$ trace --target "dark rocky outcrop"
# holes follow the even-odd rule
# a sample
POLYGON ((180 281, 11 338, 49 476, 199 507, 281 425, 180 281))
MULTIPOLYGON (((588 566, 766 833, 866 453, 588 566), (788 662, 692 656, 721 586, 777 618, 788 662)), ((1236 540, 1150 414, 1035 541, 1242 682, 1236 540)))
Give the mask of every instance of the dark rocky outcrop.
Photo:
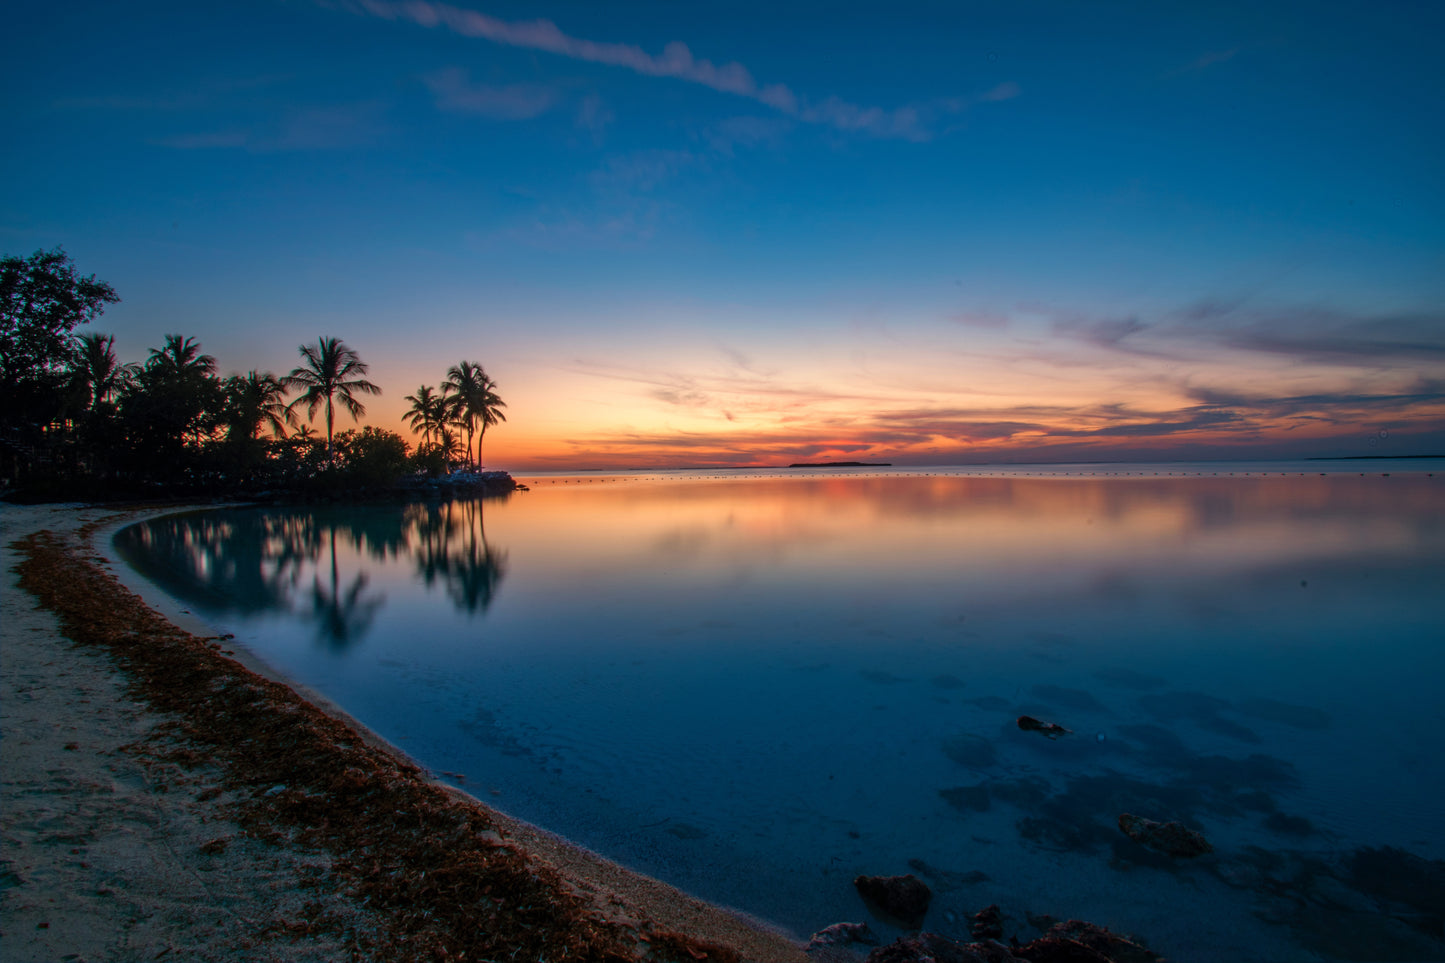
POLYGON ((995 903, 974 914, 969 924, 969 931, 975 940, 998 939, 1003 938, 1002 918, 1000 909, 995 903))
POLYGON ((1125 812, 1118 817, 1118 826, 1123 833, 1148 848, 1176 859, 1197 857, 1212 852, 1214 848, 1203 835, 1176 822, 1161 823, 1125 812))
POLYGON ((1024 963, 999 944, 962 944, 933 933, 919 933, 902 937, 890 944, 871 951, 865 963, 1024 963))
POLYGON ((1073 731, 1054 723, 1043 721, 1027 715, 1018 716, 1017 722, 1018 728, 1025 731, 1036 731, 1051 739, 1056 739, 1063 735, 1069 734, 1073 731))
POLYGON ((930 905, 932 893, 928 885, 911 874, 900 876, 858 876, 854 881, 855 887, 869 909, 882 920, 910 930, 920 928, 930 905))
POLYGON ((823 947, 855 943, 873 946, 878 944, 877 937, 865 923, 839 922, 826 927, 811 936, 807 949, 813 950, 823 947))
POLYGON ((1051 940, 1079 945, 1111 963, 1155 963, 1162 958, 1138 942, 1088 922, 1077 920, 1055 923, 1041 938, 1016 950, 1017 954, 1023 956, 1032 963, 1041 963, 1040 954, 1051 959, 1085 959, 1089 957, 1047 957, 1048 952, 1060 952, 1052 947, 1041 953, 1034 948, 1046 940, 1051 940))
POLYGON ((1060 937, 1044 936, 1016 949, 1016 954, 1029 963, 1114 963, 1108 956, 1076 940, 1060 937))
POLYGON ((1001 914, 997 906, 991 906, 976 915, 971 926, 976 942, 962 943, 931 933, 909 934, 871 952, 865 963, 1158 963, 1163 959, 1141 944, 1096 925, 1082 921, 1053 922, 1043 935, 1026 944, 1008 947, 997 941, 998 937, 981 935, 983 930, 1001 931, 1001 914))

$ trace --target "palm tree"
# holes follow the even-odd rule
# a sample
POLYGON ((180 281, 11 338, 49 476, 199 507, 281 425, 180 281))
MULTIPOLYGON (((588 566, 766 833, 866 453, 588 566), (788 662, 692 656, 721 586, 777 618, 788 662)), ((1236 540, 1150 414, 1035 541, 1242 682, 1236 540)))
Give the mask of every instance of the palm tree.
POLYGON ((190 435, 197 447, 215 429, 221 398, 220 383, 215 379, 216 361, 213 356, 202 354, 196 339, 176 334, 166 334, 163 347, 151 349, 146 363, 135 377, 141 396, 147 396, 149 412, 147 419, 158 432, 179 437, 190 435))
POLYGON ((298 389, 303 393, 291 403, 289 409, 305 404, 308 419, 314 418, 317 410, 324 402, 326 414, 327 442, 327 460, 331 461, 334 413, 333 404, 335 398, 356 419, 365 414, 365 407, 354 397, 354 393, 381 394, 381 388, 363 378, 369 369, 355 351, 336 338, 321 337, 315 345, 303 345, 298 348, 306 364, 296 368, 280 381, 287 389, 298 389))
MULTIPOLYGON (((468 361, 463 361, 448 370, 447 379, 443 386, 444 395, 450 392, 455 409, 456 424, 467 431, 467 457, 471 462, 472 436, 480 424, 483 437, 486 427, 506 419, 498 409, 506 405, 495 393, 496 384, 489 378, 480 364, 468 361)), ((480 466, 480 439, 474 465, 480 466)))
POLYGON ((284 402, 285 386, 270 372, 259 373, 252 369, 246 376, 231 376, 226 385, 229 429, 235 437, 250 440, 263 428, 269 428, 274 437, 285 439, 287 426, 295 427, 298 423, 296 416, 284 402))
POLYGON ((472 400, 482 392, 481 379, 485 377, 485 373, 479 364, 464 360, 447 371, 447 379, 443 384, 443 393, 450 395, 454 424, 465 431, 467 436, 466 453, 468 464, 472 463, 472 440, 475 429, 475 422, 472 416, 472 400))
POLYGON ((173 334, 166 334, 163 348, 150 350, 147 366, 162 374, 170 376, 206 376, 215 374, 216 361, 213 356, 200 354, 200 348, 194 338, 173 334))
POLYGON ((433 433, 437 431, 446 420, 446 407, 444 398, 436 394, 431 386, 421 385, 415 395, 405 396, 404 400, 413 403, 408 412, 407 422, 413 431, 420 431, 424 444, 430 443, 433 433))
POLYGON ((118 393, 137 368, 135 364, 120 364, 114 350, 114 336, 91 332, 80 336, 80 347, 75 369, 76 380, 86 386, 89 397, 89 408, 93 411, 118 393))
POLYGON ((477 462, 480 469, 482 461, 482 445, 487 427, 506 421, 505 416, 499 409, 507 406, 495 392, 496 383, 483 374, 484 392, 475 410, 476 415, 480 423, 480 430, 477 443, 477 462))
POLYGON ((443 460, 444 465, 449 466, 456 461, 461 453, 457 437, 443 424, 437 430, 437 448, 443 460))

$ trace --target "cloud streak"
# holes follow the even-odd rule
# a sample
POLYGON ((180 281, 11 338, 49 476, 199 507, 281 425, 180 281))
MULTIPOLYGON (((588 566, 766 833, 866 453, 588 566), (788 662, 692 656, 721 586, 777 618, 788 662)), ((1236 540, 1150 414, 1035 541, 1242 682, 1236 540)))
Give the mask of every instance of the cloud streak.
POLYGON ((461 68, 449 68, 424 76, 423 81, 435 97, 438 108, 446 111, 475 114, 498 120, 522 120, 534 118, 553 108, 560 101, 557 92, 544 86, 533 84, 514 84, 498 86, 471 83, 466 71, 461 68))
POLYGON ((351 0, 350 8, 380 19, 409 22, 430 29, 447 29, 454 33, 512 47, 541 51, 576 60, 626 69, 645 76, 672 78, 756 102, 800 121, 881 137, 920 141, 931 138, 926 116, 937 109, 958 111, 974 103, 999 102, 1019 96, 1018 84, 1006 81, 973 98, 941 101, 933 108, 910 107, 888 108, 858 105, 831 96, 814 102, 798 95, 784 83, 761 84, 746 67, 735 61, 720 64, 695 56, 686 44, 674 40, 655 55, 633 44, 595 41, 569 35, 549 20, 510 21, 432 0, 351 0))

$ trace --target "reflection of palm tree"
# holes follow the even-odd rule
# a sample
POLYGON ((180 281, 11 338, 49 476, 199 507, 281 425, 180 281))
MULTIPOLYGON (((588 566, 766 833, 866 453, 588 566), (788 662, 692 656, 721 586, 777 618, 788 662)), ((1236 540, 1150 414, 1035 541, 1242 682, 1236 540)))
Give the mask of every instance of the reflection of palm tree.
POLYGON ((478 500, 416 506, 409 510, 409 527, 413 537, 412 547, 418 573, 424 583, 430 586, 440 581, 457 607, 469 613, 484 612, 491 606, 506 570, 506 553, 490 546, 486 538, 483 521, 482 501, 478 500))
POLYGON ((134 566, 198 609, 214 615, 233 613, 244 615, 291 608, 291 592, 305 563, 319 557, 321 547, 309 512, 293 512, 279 515, 257 509, 224 513, 205 512, 163 517, 119 531, 114 542, 134 566))
POLYGON ((319 575, 315 576, 312 593, 312 615, 317 620, 320 636, 337 649, 344 649, 359 639, 368 631, 377 611, 384 601, 383 595, 364 599, 363 594, 367 583, 366 572, 358 571, 343 595, 339 585, 339 574, 336 547, 336 525, 330 526, 330 587, 323 586, 319 575))
POLYGON ((338 649, 345 649, 367 633, 377 611, 384 602, 384 597, 362 598, 367 582, 365 572, 357 572, 344 594, 339 592, 333 567, 333 580, 329 590, 323 585, 319 576, 315 578, 312 591, 312 615, 317 620, 320 637, 338 649))
POLYGON ((466 519, 467 543, 453 557, 449 580, 449 593, 458 606, 469 612, 486 611, 493 602, 498 587, 505 573, 505 552, 491 550, 485 535, 483 499, 463 503, 463 515, 475 515, 475 525, 470 517, 466 519))

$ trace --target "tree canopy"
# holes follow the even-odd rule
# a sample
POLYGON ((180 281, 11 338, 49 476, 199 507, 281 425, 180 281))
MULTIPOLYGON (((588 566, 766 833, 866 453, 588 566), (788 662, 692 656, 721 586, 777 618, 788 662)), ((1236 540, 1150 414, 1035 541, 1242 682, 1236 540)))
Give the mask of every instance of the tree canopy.
POLYGON ((258 370, 221 377, 217 362, 194 337, 172 332, 140 364, 120 362, 114 335, 73 330, 93 320, 119 298, 108 284, 80 274, 60 247, 29 256, 0 258, 0 495, 28 499, 107 497, 219 491, 331 492, 349 489, 376 491, 447 472, 462 462, 455 428, 466 429, 469 455, 472 435, 501 419, 494 383, 475 361, 455 365, 441 389, 423 385, 407 399, 409 424, 424 437, 415 454, 399 434, 372 426, 336 433, 334 424, 337 405, 358 420, 367 412, 360 396, 381 394, 358 353, 338 338, 326 336, 299 347, 302 363, 283 378, 258 370), (298 422, 298 410, 313 419, 324 410, 325 438, 298 422))
POLYGON ((353 395, 360 393, 380 395, 382 389, 364 378, 369 369, 357 353, 338 338, 321 337, 315 345, 302 345, 298 348, 305 362, 280 381, 286 388, 300 390, 301 394, 289 407, 305 406, 308 418, 314 418, 318 408, 324 404, 327 430, 327 458, 332 456, 334 409, 334 400, 339 399, 342 406, 356 419, 365 414, 365 406, 353 395))
POLYGON ((11 385, 25 377, 62 370, 73 361, 75 347, 69 336, 75 326, 89 322, 102 313, 106 304, 120 301, 111 286, 90 276, 80 277, 61 246, 49 251, 38 250, 28 258, 6 256, 0 259, 0 384, 11 385))

